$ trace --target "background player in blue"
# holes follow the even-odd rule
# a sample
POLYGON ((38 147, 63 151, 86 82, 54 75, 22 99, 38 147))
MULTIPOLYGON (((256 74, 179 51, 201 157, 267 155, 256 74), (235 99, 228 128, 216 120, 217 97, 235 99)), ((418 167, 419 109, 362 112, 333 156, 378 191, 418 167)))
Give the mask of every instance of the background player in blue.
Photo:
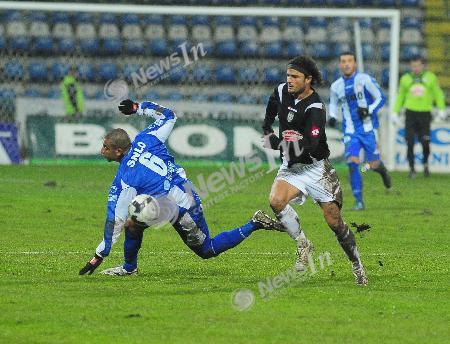
POLYGON ((362 178, 359 169, 360 161, 359 157, 361 149, 364 149, 366 163, 369 168, 381 175, 384 185, 387 189, 391 188, 391 178, 384 164, 380 159, 377 130, 379 126, 377 113, 385 102, 385 97, 381 89, 375 80, 367 74, 358 72, 355 55, 350 52, 345 52, 339 56, 339 67, 343 75, 332 84, 330 90, 329 125, 335 127, 338 117, 339 105, 341 106, 342 118, 342 129, 344 134, 345 156, 349 170, 351 188, 356 201, 354 210, 364 210, 362 187, 362 178))
POLYGON ((104 274, 115 275, 128 275, 137 273, 137 257, 143 237, 143 228, 138 226, 128 219, 128 206, 137 194, 150 194, 167 208, 175 209, 171 223, 187 246, 199 256, 205 259, 212 258, 237 245, 245 239, 255 230, 264 228, 283 230, 281 224, 261 211, 257 211, 251 220, 242 226, 210 238, 209 230, 203 214, 201 201, 187 178, 184 170, 174 162, 174 158, 169 154, 165 143, 175 124, 176 117, 172 110, 162 107, 155 103, 145 102, 139 104, 127 99, 120 103, 119 110, 126 115, 135 114, 154 117, 155 122, 138 134, 132 143, 124 129, 114 129, 105 136, 101 154, 109 161, 115 161, 120 163, 108 195, 107 210, 103 239, 97 248, 94 257, 80 270, 80 274, 91 274, 110 252, 112 244, 116 242, 123 228, 125 229, 124 253, 125 261, 123 265, 103 271, 104 274))

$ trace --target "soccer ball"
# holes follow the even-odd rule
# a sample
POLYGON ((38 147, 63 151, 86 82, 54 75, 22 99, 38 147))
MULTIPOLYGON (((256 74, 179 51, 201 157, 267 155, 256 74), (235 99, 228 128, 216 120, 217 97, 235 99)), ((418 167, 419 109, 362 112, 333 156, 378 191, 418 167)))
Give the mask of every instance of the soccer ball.
POLYGON ((147 227, 155 223, 159 216, 160 211, 159 207, 158 202, 155 198, 149 195, 144 194, 140 194, 133 199, 129 205, 128 210, 128 217, 132 220, 137 224, 141 226, 147 227))

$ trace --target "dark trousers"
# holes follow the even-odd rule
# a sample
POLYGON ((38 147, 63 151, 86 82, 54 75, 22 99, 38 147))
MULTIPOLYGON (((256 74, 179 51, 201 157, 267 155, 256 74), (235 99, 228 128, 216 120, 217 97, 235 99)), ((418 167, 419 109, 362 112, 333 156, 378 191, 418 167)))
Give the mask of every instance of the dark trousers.
POLYGON ((414 170, 414 147, 416 136, 420 142, 422 146, 423 152, 423 164, 427 164, 430 153, 430 140, 431 112, 417 112, 409 110, 406 110, 405 127, 405 139, 407 143, 407 156, 409 164, 411 170, 414 170))

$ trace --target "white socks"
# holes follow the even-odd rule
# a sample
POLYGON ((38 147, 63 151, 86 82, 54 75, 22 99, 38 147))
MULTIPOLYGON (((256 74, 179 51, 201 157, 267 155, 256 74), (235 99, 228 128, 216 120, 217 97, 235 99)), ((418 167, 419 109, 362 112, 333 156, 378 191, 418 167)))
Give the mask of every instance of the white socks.
POLYGON ((277 217, 286 229, 289 236, 293 239, 297 241, 301 239, 306 239, 305 235, 301 229, 300 225, 300 221, 298 216, 295 210, 288 204, 277 216, 277 217))

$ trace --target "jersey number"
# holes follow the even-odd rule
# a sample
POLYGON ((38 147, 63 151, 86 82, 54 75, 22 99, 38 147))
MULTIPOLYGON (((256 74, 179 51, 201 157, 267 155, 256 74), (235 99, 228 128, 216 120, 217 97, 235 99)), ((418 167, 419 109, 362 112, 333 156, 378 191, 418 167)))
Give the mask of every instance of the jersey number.
POLYGON ((163 160, 156 156, 148 152, 143 153, 139 158, 139 162, 154 172, 162 176, 166 176, 167 174, 167 167, 163 160))

